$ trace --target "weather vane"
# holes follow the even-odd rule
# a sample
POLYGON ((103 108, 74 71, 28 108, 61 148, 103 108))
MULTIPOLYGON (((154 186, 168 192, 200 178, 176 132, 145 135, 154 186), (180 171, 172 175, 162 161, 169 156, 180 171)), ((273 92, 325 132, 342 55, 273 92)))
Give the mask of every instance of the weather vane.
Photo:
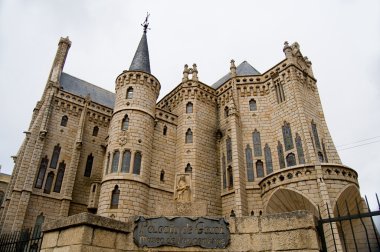
POLYGON ((148 29, 151 29, 147 27, 149 26, 149 24, 148 19, 150 15, 147 11, 147 15, 145 19, 145 21, 140 25, 144 27, 144 33, 146 33, 148 29))

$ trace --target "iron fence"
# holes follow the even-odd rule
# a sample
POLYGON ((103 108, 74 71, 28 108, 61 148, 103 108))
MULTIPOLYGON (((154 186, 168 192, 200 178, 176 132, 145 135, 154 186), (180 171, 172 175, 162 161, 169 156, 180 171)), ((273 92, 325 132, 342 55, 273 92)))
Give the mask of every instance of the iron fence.
POLYGON ((11 233, 5 234, 0 235, 0 252, 36 252, 40 251, 43 235, 38 227, 37 229, 25 229, 20 231, 16 231, 11 233))
POLYGON ((326 204, 326 208, 328 216, 327 218, 322 218, 320 208, 318 207, 319 212, 318 229, 321 241, 322 252, 333 251, 340 251, 342 250, 347 252, 352 251, 380 251, 379 234, 372 217, 380 215, 380 205, 378 197, 376 193, 376 197, 379 211, 371 211, 366 195, 365 200, 366 209, 361 206, 355 198, 355 206, 350 205, 345 201, 344 209, 339 208, 338 203, 335 207, 334 216, 331 216, 328 204, 326 204), (324 224, 327 224, 327 228, 324 228, 324 224), (342 210, 346 214, 342 215, 342 210))

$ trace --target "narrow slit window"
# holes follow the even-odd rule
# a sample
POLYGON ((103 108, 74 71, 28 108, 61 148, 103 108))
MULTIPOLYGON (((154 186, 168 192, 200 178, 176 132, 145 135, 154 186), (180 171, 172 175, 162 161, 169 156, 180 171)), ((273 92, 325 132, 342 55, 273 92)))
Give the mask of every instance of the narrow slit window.
POLYGON ((166 137, 167 133, 167 129, 168 129, 166 125, 163 127, 163 135, 165 135, 166 137))
POLYGON ((50 164, 50 168, 54 168, 54 170, 57 166, 58 161, 61 149, 60 145, 58 143, 54 148, 50 164))
POLYGON ((228 179, 229 183, 228 184, 228 188, 231 188, 229 189, 233 188, 234 184, 233 171, 231 166, 229 166, 227 170, 228 174, 228 179))
POLYGON ((233 162, 232 161, 232 141, 230 137, 227 137, 226 142, 227 159, 227 163, 233 162))
POLYGON ((62 161, 59 165, 57 176, 55 184, 53 191, 59 193, 61 190, 62 185, 65 171, 66 165, 64 161, 62 161))
POLYGON ((280 141, 278 141, 277 149, 279 162, 280 169, 285 168, 285 161, 283 147, 280 141))
POLYGON ((163 182, 164 182, 165 178, 165 171, 163 170, 161 170, 160 175, 160 181, 163 182))
POLYGON ((254 180, 253 164, 252 155, 252 150, 248 144, 246 147, 245 153, 246 151, 246 156, 247 174, 247 178, 248 182, 253 182, 254 180))
POLYGON ((113 209, 117 209, 119 204, 119 200, 120 192, 118 185, 115 185, 113 192, 112 190, 111 199, 111 203, 110 208, 113 209))
POLYGON ((224 115, 226 119, 229 115, 229 108, 227 105, 224 109, 224 115))
POLYGON ((321 149, 321 146, 318 133, 317 126, 314 122, 313 120, 311 124, 312 130, 312 131, 315 143, 316 148, 319 150, 321 149))
POLYGON ((266 171, 267 175, 271 174, 273 171, 273 164, 272 159, 271 150, 268 144, 265 144, 264 151, 265 159, 266 171))
POLYGON ((91 176, 92 168, 93 164, 93 160, 94 158, 92 154, 92 153, 89 155, 88 155, 86 163, 85 172, 84 171, 84 176, 89 177, 91 176))
POLYGON ((35 185, 35 188, 40 188, 41 190, 45 175, 49 160, 46 155, 41 161, 39 170, 37 178, 35 185))
POLYGON ((222 162, 222 172, 223 176, 222 180, 223 178, 222 184, 223 182, 223 189, 226 189, 227 185, 227 176, 226 171, 227 173, 226 168, 227 170, 226 165, 225 155, 223 153, 222 162))
POLYGON ((52 185, 54 178, 54 172, 49 172, 47 176, 44 189, 44 193, 50 194, 52 186, 52 185))
POLYGON ((260 132, 256 130, 258 129, 255 129, 252 135, 253 141, 254 152, 254 156, 259 157, 257 156, 262 156, 261 140, 260 133, 260 132))
POLYGON ((284 125, 282 127, 283 138, 285 146, 285 150, 287 151, 293 149, 294 145, 293 144, 292 134, 291 132, 290 123, 286 122, 284 122, 284 125))
POLYGON ((296 133, 296 137, 295 139, 297 152, 298 156, 298 160, 300 164, 305 164, 304 151, 303 152, 302 142, 301 138, 298 133, 296 133))

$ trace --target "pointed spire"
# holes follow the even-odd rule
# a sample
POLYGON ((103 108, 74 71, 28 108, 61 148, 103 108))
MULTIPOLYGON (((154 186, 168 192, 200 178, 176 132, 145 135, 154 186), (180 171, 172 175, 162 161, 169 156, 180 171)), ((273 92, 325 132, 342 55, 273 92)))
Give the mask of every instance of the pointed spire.
POLYGON ((132 71, 142 71, 150 74, 151 73, 150 68, 149 51, 147 42, 146 29, 143 34, 131 64, 129 70, 132 71))

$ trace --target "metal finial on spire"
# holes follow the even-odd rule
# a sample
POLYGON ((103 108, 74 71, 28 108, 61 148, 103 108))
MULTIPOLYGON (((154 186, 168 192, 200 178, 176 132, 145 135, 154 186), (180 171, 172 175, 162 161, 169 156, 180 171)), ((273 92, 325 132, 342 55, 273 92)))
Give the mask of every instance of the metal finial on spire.
POLYGON ((149 24, 148 19, 150 15, 147 11, 147 15, 145 19, 145 21, 140 25, 144 27, 144 33, 146 33, 148 29, 151 29, 147 27, 149 26, 149 24))

